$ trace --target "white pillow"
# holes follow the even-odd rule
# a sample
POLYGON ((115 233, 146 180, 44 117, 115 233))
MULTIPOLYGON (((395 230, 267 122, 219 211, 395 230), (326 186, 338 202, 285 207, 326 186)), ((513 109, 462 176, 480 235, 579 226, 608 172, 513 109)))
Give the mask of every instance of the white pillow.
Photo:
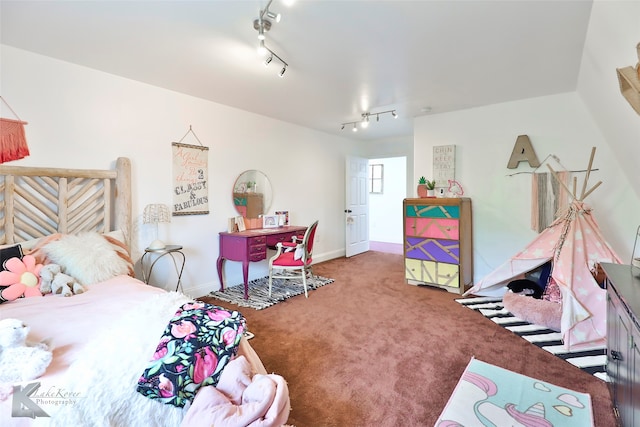
POLYGON ((75 278, 83 285, 89 285, 107 280, 115 276, 130 274, 130 263, 118 254, 117 248, 113 245, 100 234, 95 232, 85 232, 74 235, 66 235, 59 239, 46 244, 43 249, 50 262, 58 264, 62 267, 63 272, 75 278))

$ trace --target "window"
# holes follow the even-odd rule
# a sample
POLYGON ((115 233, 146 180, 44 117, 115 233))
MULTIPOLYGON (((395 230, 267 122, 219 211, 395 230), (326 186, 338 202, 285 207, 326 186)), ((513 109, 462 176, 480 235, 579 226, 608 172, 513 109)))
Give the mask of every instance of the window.
POLYGON ((369 164, 369 193, 382 194, 383 192, 383 164, 369 164))

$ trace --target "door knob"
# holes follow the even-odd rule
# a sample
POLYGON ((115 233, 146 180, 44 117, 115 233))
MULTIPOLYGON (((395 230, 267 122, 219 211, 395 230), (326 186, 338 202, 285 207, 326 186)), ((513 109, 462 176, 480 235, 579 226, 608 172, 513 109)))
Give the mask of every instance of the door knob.
POLYGON ((343 212, 348 213, 352 213, 352 210, 348 209, 344 209, 346 210, 343 212))

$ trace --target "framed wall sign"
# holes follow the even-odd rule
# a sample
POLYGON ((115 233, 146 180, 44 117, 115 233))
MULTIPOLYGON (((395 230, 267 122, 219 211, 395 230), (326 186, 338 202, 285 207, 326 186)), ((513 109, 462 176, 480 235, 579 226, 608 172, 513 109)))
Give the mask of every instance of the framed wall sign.
POLYGON ((449 180, 455 180, 455 145, 448 145, 444 146, 433 146, 433 178, 436 182, 435 186, 441 188, 441 187, 448 188, 449 186, 449 180))

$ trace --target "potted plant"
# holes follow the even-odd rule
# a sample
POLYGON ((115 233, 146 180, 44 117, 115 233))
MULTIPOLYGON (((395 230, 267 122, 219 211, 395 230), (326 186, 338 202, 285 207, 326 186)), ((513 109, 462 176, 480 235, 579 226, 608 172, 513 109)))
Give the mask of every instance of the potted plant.
POLYGON ((435 187, 436 181, 434 180, 429 181, 428 179, 425 184, 427 188, 427 197, 435 197, 435 187))
POLYGON ((419 197, 423 198, 424 197, 434 197, 435 189, 435 180, 429 181, 424 176, 420 176, 418 183, 417 192, 419 197))

